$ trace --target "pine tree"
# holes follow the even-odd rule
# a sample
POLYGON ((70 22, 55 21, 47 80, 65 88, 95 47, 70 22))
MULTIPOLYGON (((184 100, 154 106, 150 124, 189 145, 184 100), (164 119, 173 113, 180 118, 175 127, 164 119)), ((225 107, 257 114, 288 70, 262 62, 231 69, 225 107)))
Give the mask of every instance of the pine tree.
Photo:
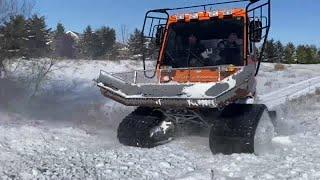
POLYGON ((270 62, 274 62, 277 57, 275 44, 273 39, 269 40, 267 40, 266 43, 266 45, 264 53, 264 57, 265 61, 270 62))
POLYGON ((131 55, 136 56, 141 56, 145 50, 145 45, 142 44, 142 40, 141 31, 137 29, 135 29, 133 33, 133 34, 130 35, 128 42, 128 47, 131 55))
POLYGON ((298 46, 297 47, 297 48, 296 52, 297 58, 298 63, 302 64, 306 64, 307 63, 306 58, 307 60, 307 54, 306 49, 307 49, 305 45, 300 45, 298 46))
POLYGON ((0 79, 4 78, 5 76, 5 68, 4 63, 5 55, 4 48, 6 44, 5 45, 4 37, 5 39, 4 34, 4 27, 2 26, 0 26, 0 79))
POLYGON ((318 50, 316 46, 314 45, 309 45, 307 51, 308 57, 306 58, 310 58, 308 61, 309 64, 312 64, 317 63, 317 52, 318 50))
POLYGON ((275 62, 279 63, 283 61, 284 55, 284 48, 281 42, 279 41, 277 41, 274 46, 275 48, 275 54, 276 58, 275 62))
POLYGON ((28 43, 28 57, 43 57, 49 53, 50 49, 49 43, 50 39, 50 33, 51 29, 47 29, 46 26, 45 19, 42 15, 42 17, 37 17, 39 16, 35 15, 31 17, 33 18, 28 19, 27 23, 27 27, 28 43))
POLYGON ((94 54, 93 45, 93 32, 91 26, 87 26, 84 32, 83 31, 83 36, 80 41, 80 52, 81 56, 88 58, 92 58, 94 54))
POLYGON ((318 63, 317 58, 318 49, 313 45, 299 45, 297 48, 297 55, 298 63, 307 64, 309 64, 318 63))
POLYGON ((52 43, 53 47, 52 48, 54 52, 54 55, 58 57, 61 57, 62 55, 63 47, 62 49, 63 42, 63 38, 65 34, 65 30, 64 26, 60 23, 58 23, 56 27, 56 29, 53 34, 53 45, 52 43))
POLYGON ((284 49, 284 63, 286 63, 291 64, 296 63, 296 59, 295 55, 296 49, 293 43, 292 44, 291 42, 287 44, 284 49))
POLYGON ((122 46, 121 45, 123 44, 116 42, 115 43, 112 48, 111 52, 109 52, 109 60, 117 60, 119 58, 120 54, 120 50, 122 46))
POLYGON ((55 34, 55 38, 57 38, 63 36, 65 34, 65 30, 64 26, 60 23, 58 23, 56 29, 55 33, 53 34, 55 34))
POLYGON ((5 31, 5 27, 0 25, 0 59, 4 59, 6 57, 4 57, 6 46, 6 41, 5 43, 6 38, 5 36, 6 32, 5 31))
POLYGON ((92 44, 91 46, 92 50, 91 48, 92 58, 95 59, 96 59, 102 56, 103 54, 102 49, 101 45, 102 47, 102 41, 98 34, 95 31, 92 35, 92 44))
POLYGON ((92 39, 92 53, 93 58, 103 58, 108 55, 112 55, 114 49, 116 38, 116 34, 114 29, 107 27, 103 26, 94 33, 93 32, 92 39))
POLYGON ((114 29, 107 27, 104 26, 101 28, 96 32, 99 37, 101 40, 101 54, 102 56, 108 54, 106 53, 110 54, 112 53, 114 45, 115 45, 116 38, 116 34, 114 29))
POLYGON ((19 15, 20 16, 11 17, 9 22, 4 23, 3 32, 3 37, 1 41, 2 41, 1 54, 6 57, 18 57, 25 56, 27 52, 27 43, 29 39, 28 38, 26 31, 26 21, 24 17, 19 15))

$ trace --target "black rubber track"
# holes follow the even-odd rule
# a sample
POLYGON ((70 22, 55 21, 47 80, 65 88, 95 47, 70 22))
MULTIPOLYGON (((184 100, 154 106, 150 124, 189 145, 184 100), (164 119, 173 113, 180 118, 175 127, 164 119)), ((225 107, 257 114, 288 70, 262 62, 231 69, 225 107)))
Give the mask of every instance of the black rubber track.
POLYGON ((210 148, 213 154, 221 153, 225 154, 242 153, 254 153, 254 138, 256 129, 264 111, 268 109, 265 105, 257 104, 232 104, 224 109, 217 121, 213 125, 210 132, 209 140, 210 148))
POLYGON ((168 136, 162 137, 150 137, 150 130, 156 126, 157 126, 162 122, 164 118, 161 112, 155 111, 151 108, 146 108, 140 107, 123 119, 118 128, 118 138, 120 143, 127 146, 131 146, 145 148, 151 148, 156 146, 170 138, 170 133, 168 133, 168 136))

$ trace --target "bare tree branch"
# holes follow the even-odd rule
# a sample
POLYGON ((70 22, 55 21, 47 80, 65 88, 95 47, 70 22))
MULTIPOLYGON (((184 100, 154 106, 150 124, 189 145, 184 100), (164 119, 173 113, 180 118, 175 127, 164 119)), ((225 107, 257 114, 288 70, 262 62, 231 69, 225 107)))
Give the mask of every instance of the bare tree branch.
POLYGON ((127 26, 123 24, 122 26, 121 24, 121 39, 123 44, 127 44, 128 38, 128 27, 127 26))
MULTIPOLYGON (((35 5, 35 0, 0 0, 0 26, 4 24, 10 17, 18 15, 22 15, 26 17, 30 17, 32 10, 35 5)), ((0 54, 0 79, 2 79, 6 77, 6 68, 4 64, 4 62, 5 58, 3 54, 0 54)), ((0 36, 1 38, 1 33, 0 36)))
POLYGON ((18 15, 22 15, 26 17, 29 17, 31 14, 33 7, 34 9, 35 4, 35 0, 0 0, 0 24, 2 24, 6 21, 12 16, 18 15))

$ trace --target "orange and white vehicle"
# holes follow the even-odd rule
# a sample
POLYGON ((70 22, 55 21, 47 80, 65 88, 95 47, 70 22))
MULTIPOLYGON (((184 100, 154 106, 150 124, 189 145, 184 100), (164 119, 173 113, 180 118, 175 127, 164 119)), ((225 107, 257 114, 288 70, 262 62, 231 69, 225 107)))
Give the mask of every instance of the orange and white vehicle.
POLYGON ((144 70, 120 73, 112 73, 101 71, 97 83, 103 95, 128 106, 138 106, 136 110, 125 118, 118 128, 118 138, 122 144, 141 147, 152 147, 172 140, 182 126, 192 123, 202 128, 211 128, 210 139, 211 150, 215 153, 240 153, 244 152, 251 153, 256 151, 262 145, 270 143, 270 139, 256 133, 268 130, 270 136, 273 129, 271 120, 274 114, 268 111, 265 105, 253 104, 256 92, 256 81, 255 77, 258 73, 266 41, 270 27, 270 0, 236 0, 186 7, 150 10, 146 13, 142 32, 141 45, 144 70), (147 69, 146 57, 152 54, 157 56, 152 58, 155 64, 152 70, 147 69))

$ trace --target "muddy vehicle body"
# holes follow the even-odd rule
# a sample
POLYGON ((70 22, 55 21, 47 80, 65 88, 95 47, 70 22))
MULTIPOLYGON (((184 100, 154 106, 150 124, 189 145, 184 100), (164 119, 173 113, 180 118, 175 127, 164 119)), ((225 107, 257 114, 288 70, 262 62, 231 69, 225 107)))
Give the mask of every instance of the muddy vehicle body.
POLYGON ((150 148, 172 140, 183 126, 187 124, 192 124, 198 127, 211 129, 209 137, 210 147, 213 153, 253 153, 264 147, 271 142, 273 127, 272 120, 275 114, 269 111, 264 104, 254 104, 256 92, 256 79, 259 69, 270 27, 270 0, 238 0, 186 7, 150 10, 146 13, 142 33, 141 41, 144 70, 138 71, 115 73, 106 72, 102 70, 96 83, 104 96, 128 106, 137 106, 138 108, 123 120, 118 129, 118 140, 125 145, 150 148), (147 69, 146 57, 148 53, 147 48, 155 50, 152 54, 157 54, 153 69, 147 69))

